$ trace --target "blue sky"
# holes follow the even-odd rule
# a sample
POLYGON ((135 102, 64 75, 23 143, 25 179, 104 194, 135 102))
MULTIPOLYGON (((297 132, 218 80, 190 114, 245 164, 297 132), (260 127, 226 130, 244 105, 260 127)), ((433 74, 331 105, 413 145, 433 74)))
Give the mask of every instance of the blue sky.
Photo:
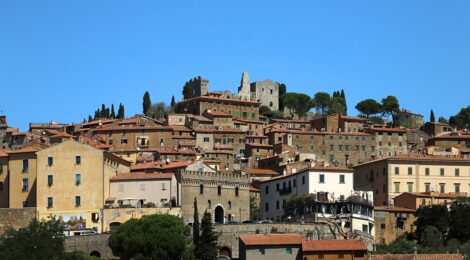
POLYGON ((428 117, 430 109, 434 109, 436 117, 453 115, 463 107, 470 105, 470 1, 164 1, 18 1, 0 0, 0 108, 8 117, 9 125, 26 130, 29 122, 80 122, 102 104, 124 103, 127 116, 141 112, 142 94, 148 89, 153 102, 162 101, 169 103, 172 95, 180 100, 182 87, 189 78, 200 75, 210 80, 210 90, 236 89, 239 84, 242 71, 249 71, 251 81, 269 79, 286 83, 289 92, 302 92, 311 95, 319 91, 345 90, 350 115, 356 115, 355 103, 367 98, 380 99, 388 95, 397 95, 401 106, 428 117))

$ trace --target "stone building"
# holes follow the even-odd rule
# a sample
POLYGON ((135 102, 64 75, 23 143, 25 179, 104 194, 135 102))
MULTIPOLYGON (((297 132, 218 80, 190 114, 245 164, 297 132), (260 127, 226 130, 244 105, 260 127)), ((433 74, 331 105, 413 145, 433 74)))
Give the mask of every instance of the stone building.
POLYGON ((143 148, 172 148, 174 145, 172 138, 173 128, 170 126, 152 125, 154 126, 106 126, 94 129, 93 132, 97 134, 105 143, 113 147, 111 150, 113 150, 143 148))
POLYGON ((207 95, 209 86, 209 82, 208 80, 203 78, 200 76, 198 76, 186 82, 185 85, 189 87, 191 95, 191 97, 195 97, 207 95))
POLYGON ((389 157, 354 166, 354 188, 361 190, 373 190, 375 194, 374 197, 374 205, 379 206, 393 204, 393 198, 404 192, 419 192, 438 191, 442 193, 450 192, 457 193, 469 194, 470 190, 470 159, 461 157, 430 156, 419 154, 401 154, 389 157))
POLYGON ((178 173, 178 177, 181 197, 180 202, 182 210, 182 214, 185 221, 192 221, 194 212, 194 199, 197 198, 200 220, 206 211, 211 214, 213 221, 219 223, 225 223, 233 221, 242 221, 250 219, 250 206, 249 191, 250 183, 249 176, 240 174, 230 173, 223 173, 199 171, 193 171, 183 170, 178 173))
POLYGON ((39 218, 46 218, 51 216, 55 216, 71 229, 80 228, 96 228, 100 233, 103 227, 100 215, 106 200, 109 196, 109 179, 117 172, 129 172, 130 163, 111 153, 71 140, 55 145, 37 152, 37 210, 39 218))
POLYGON ((427 143, 428 146, 434 146, 434 152, 437 154, 441 153, 443 155, 447 155, 445 154, 452 151, 452 149, 458 149, 458 154, 466 156, 470 156, 470 132, 455 132, 448 134, 444 135, 430 138, 427 143))
POLYGON ((320 259, 331 260, 339 259, 350 260, 368 260, 368 247, 362 239, 334 240, 310 240, 302 241, 301 252, 302 250, 302 260, 316 260, 320 259))
POLYGON ((211 92, 203 96, 200 96, 185 100, 180 103, 180 109, 192 114, 201 115, 207 110, 209 110, 212 112, 221 112, 226 113, 233 116, 233 118, 242 119, 258 120, 259 116, 259 109, 260 103, 256 102, 249 101, 222 97, 222 93, 215 93, 211 92))
POLYGON ((9 178, 8 155, 6 152, 0 149, 0 208, 8 208, 9 204, 9 178))
POLYGON ((244 234, 239 236, 239 260, 263 259, 270 260, 276 259, 289 260, 301 260, 301 246, 302 242, 306 238, 301 234, 244 234))
POLYGON ((403 129, 397 128, 386 128, 382 127, 378 128, 373 127, 367 129, 366 132, 370 134, 375 136, 375 151, 373 159, 377 158, 381 158, 385 156, 392 156, 398 154, 403 154, 407 153, 407 131, 403 129))
POLYGON ((374 219, 376 228, 375 229, 375 243, 378 245, 382 245, 389 244, 401 235, 405 234, 405 232, 413 233, 415 229, 414 225, 415 217, 414 215, 415 211, 411 209, 401 207, 381 206, 376 206, 375 209, 374 219))
POLYGON ((266 80, 250 83, 251 101, 261 102, 261 104, 268 107, 272 110, 279 110, 279 83, 275 82, 271 80, 266 80))
POLYGON ((361 131, 371 123, 368 119, 358 117, 344 116, 338 113, 334 114, 328 115, 311 120, 311 129, 315 129, 316 131, 325 132, 357 132, 361 131))

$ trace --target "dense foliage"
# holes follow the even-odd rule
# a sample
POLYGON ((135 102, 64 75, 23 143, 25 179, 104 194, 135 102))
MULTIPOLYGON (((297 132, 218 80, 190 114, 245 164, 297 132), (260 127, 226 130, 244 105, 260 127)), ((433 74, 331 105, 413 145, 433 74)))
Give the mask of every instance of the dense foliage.
POLYGON ((148 115, 148 110, 149 112, 152 102, 151 104, 151 100, 150 95, 148 91, 147 91, 144 93, 142 107, 143 105, 143 113, 144 115, 148 115))
POLYGON ((454 127, 461 129, 468 129, 470 125, 470 106, 465 107, 467 108, 463 108, 455 115, 450 117, 449 120, 449 124, 454 127))
POLYGON ((308 111, 314 107, 315 107, 315 101, 311 99, 308 95, 301 93, 287 93, 284 95, 283 102, 284 106, 292 110, 297 114, 300 116, 305 116, 308 111))
POLYGON ((187 239, 190 233, 188 227, 183 223, 181 219, 175 216, 167 215, 152 215, 145 216, 140 219, 131 219, 119 226, 111 235, 108 242, 114 255, 121 257, 121 259, 141 258, 162 259, 180 259, 185 255, 187 239))

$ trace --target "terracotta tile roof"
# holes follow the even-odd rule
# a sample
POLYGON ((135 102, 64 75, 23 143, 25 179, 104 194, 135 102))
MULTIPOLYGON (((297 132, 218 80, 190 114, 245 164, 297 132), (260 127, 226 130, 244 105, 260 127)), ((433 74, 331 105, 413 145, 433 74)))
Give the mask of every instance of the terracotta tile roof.
POLYGON ((174 131, 190 132, 193 131, 192 129, 187 127, 188 126, 180 125, 169 125, 169 128, 170 126, 173 130, 174 131))
POLYGON ((438 198, 453 198, 466 197, 462 194, 454 194, 448 193, 430 192, 405 192, 401 194, 397 196, 397 197, 402 195, 403 194, 408 194, 416 197, 419 198, 433 197, 438 198))
POLYGON ((359 117, 345 116, 341 116, 343 115, 339 116, 343 119, 352 121, 367 122, 370 120, 368 119, 359 117))
POLYGON ((233 155, 233 153, 229 151, 223 150, 207 150, 209 151, 204 151, 205 154, 228 154, 233 155))
POLYGON ((273 149, 273 145, 266 144, 250 143, 248 144, 247 142, 246 146, 249 147, 247 146, 253 147, 257 147, 264 148, 273 149))
POLYGON ((154 162, 150 162, 142 164, 133 165, 130 167, 131 171, 135 171, 149 169, 155 169, 164 170, 169 169, 182 168, 187 166, 192 163, 190 162, 171 162, 167 163, 162 161, 152 161, 154 162))
POLYGON ((153 126, 131 126, 127 127, 113 126, 102 126, 97 128, 92 131, 96 132, 100 132, 115 131, 119 132, 124 131, 140 131, 145 130, 143 131, 150 130, 171 130, 173 129, 169 126, 151 125, 153 126))
POLYGON ((8 155, 4 150, 0 149, 0 157, 7 157, 8 155))
POLYGON ((200 96, 198 97, 197 97, 185 100, 180 103, 180 105, 185 105, 194 101, 213 101, 225 103, 231 103, 244 104, 258 106, 262 103, 256 102, 248 101, 236 99, 232 99, 219 97, 207 96, 200 96))
POLYGON ((353 172, 353 170, 348 168, 339 167, 329 166, 324 167, 322 166, 314 166, 316 167, 312 167, 300 170, 298 172, 286 175, 277 176, 273 178, 268 180, 263 180, 259 182, 268 182, 280 179, 286 178, 297 175, 306 171, 310 171, 311 170, 315 171, 330 172, 339 172, 337 171, 344 172, 353 172))
POLYGON ((117 122, 119 125, 128 124, 137 124, 139 123, 139 119, 137 118, 131 118, 129 119, 124 119, 117 122))
POLYGON ((211 116, 216 117, 232 117, 232 115, 222 112, 212 112, 206 111, 205 113, 211 116))
POLYGON ((248 168, 250 169, 246 169, 246 173, 250 175, 270 175, 275 176, 280 175, 279 173, 269 169, 264 169, 248 168))
POLYGON ((379 206, 375 206, 374 209, 376 211, 380 211, 397 212, 409 212, 411 213, 416 211, 408 208, 400 207, 395 207, 379 206))
POLYGON ((75 137, 67 133, 63 132, 58 132, 58 133, 50 137, 54 138, 59 137, 70 138, 75 137))
POLYGON ((274 122, 287 123, 304 123, 308 124, 311 122, 309 121, 302 120, 298 120, 282 119, 275 119, 271 120, 274 122))
POLYGON ((240 235, 239 237, 242 242, 248 246, 263 245, 300 245, 305 238, 303 235, 299 234, 249 234, 245 235, 240 235))
POLYGON ((257 120, 241 119, 234 119, 234 121, 236 121, 244 123, 262 124, 265 124, 265 122, 257 120))
POLYGON ((172 136, 172 139, 196 139, 196 137, 194 136, 172 136))
POLYGON ((185 155, 183 154, 190 155, 194 155, 195 153, 195 152, 187 150, 171 150, 161 149, 157 149, 159 150, 155 150, 160 154, 180 154, 185 155))
POLYGON ((26 147, 16 150, 5 150, 3 151, 9 154, 26 153, 35 153, 43 149, 36 147, 26 147))
POLYGON ((373 132, 389 132, 402 133, 406 133, 406 131, 405 129, 397 128, 393 128, 377 127, 372 127, 374 128, 369 128, 368 131, 373 132))
POLYGON ((212 120, 200 115, 188 115, 191 117, 195 120, 197 121, 204 122, 213 122, 213 120, 212 120))
POLYGON ((83 123, 82 126, 87 126, 98 125, 99 123, 103 124, 107 124, 112 123, 116 120, 112 119, 107 119, 109 120, 103 119, 100 119, 92 121, 85 123, 83 123))
POLYGON ((13 133, 12 136, 19 136, 26 135, 29 133, 27 132, 15 132, 17 133, 13 133))
POLYGON ((219 160, 215 160, 211 159, 205 160, 207 159, 203 159, 203 162, 206 163, 215 163, 219 164, 222 162, 219 160))
POLYGON ((363 132, 328 132, 310 131, 306 131, 290 129, 275 129, 270 132, 272 133, 288 133, 306 135, 331 135, 350 136, 369 136, 369 137, 373 136, 373 135, 363 132))
POLYGON ((351 239, 349 240, 312 240, 302 241, 302 251, 306 252, 327 251, 367 251, 368 249, 366 244, 362 240, 358 239, 351 239))
POLYGON ((373 260, 463 260, 464 256, 460 254, 415 254, 417 255, 411 254, 388 254, 384 255, 372 255, 371 258, 373 260))
POLYGON ((111 178, 110 180, 113 181, 118 181, 137 180, 153 180, 166 179, 170 179, 175 175, 172 173, 150 173, 136 172, 134 173, 119 173, 111 178))
POLYGON ((419 154, 414 153, 412 154, 399 154, 392 156, 379 159, 361 164, 352 167, 354 168, 373 163, 385 161, 419 161, 423 162, 427 161, 454 162, 458 161, 459 162, 470 163, 470 158, 468 158, 457 156, 450 157, 419 154))
POLYGON ((470 135, 468 134, 464 135, 446 135, 430 138, 430 140, 455 140, 470 139, 470 135))
POLYGON ((250 186, 249 189, 250 192, 260 192, 260 189, 256 188, 252 186, 250 186))
POLYGON ((247 135, 246 138, 256 138, 254 139, 258 138, 262 139, 263 138, 270 138, 267 136, 263 136, 251 135, 247 135))

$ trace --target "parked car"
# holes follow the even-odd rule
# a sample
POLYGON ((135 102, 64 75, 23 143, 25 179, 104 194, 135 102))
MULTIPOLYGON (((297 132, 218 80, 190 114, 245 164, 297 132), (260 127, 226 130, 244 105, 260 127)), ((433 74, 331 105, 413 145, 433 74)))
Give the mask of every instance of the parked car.
POLYGON ((258 222, 251 220, 250 220, 246 220, 241 223, 246 224, 254 224, 258 222))
POLYGON ((257 223, 261 224, 271 224, 275 223, 271 220, 262 220, 257 223))

